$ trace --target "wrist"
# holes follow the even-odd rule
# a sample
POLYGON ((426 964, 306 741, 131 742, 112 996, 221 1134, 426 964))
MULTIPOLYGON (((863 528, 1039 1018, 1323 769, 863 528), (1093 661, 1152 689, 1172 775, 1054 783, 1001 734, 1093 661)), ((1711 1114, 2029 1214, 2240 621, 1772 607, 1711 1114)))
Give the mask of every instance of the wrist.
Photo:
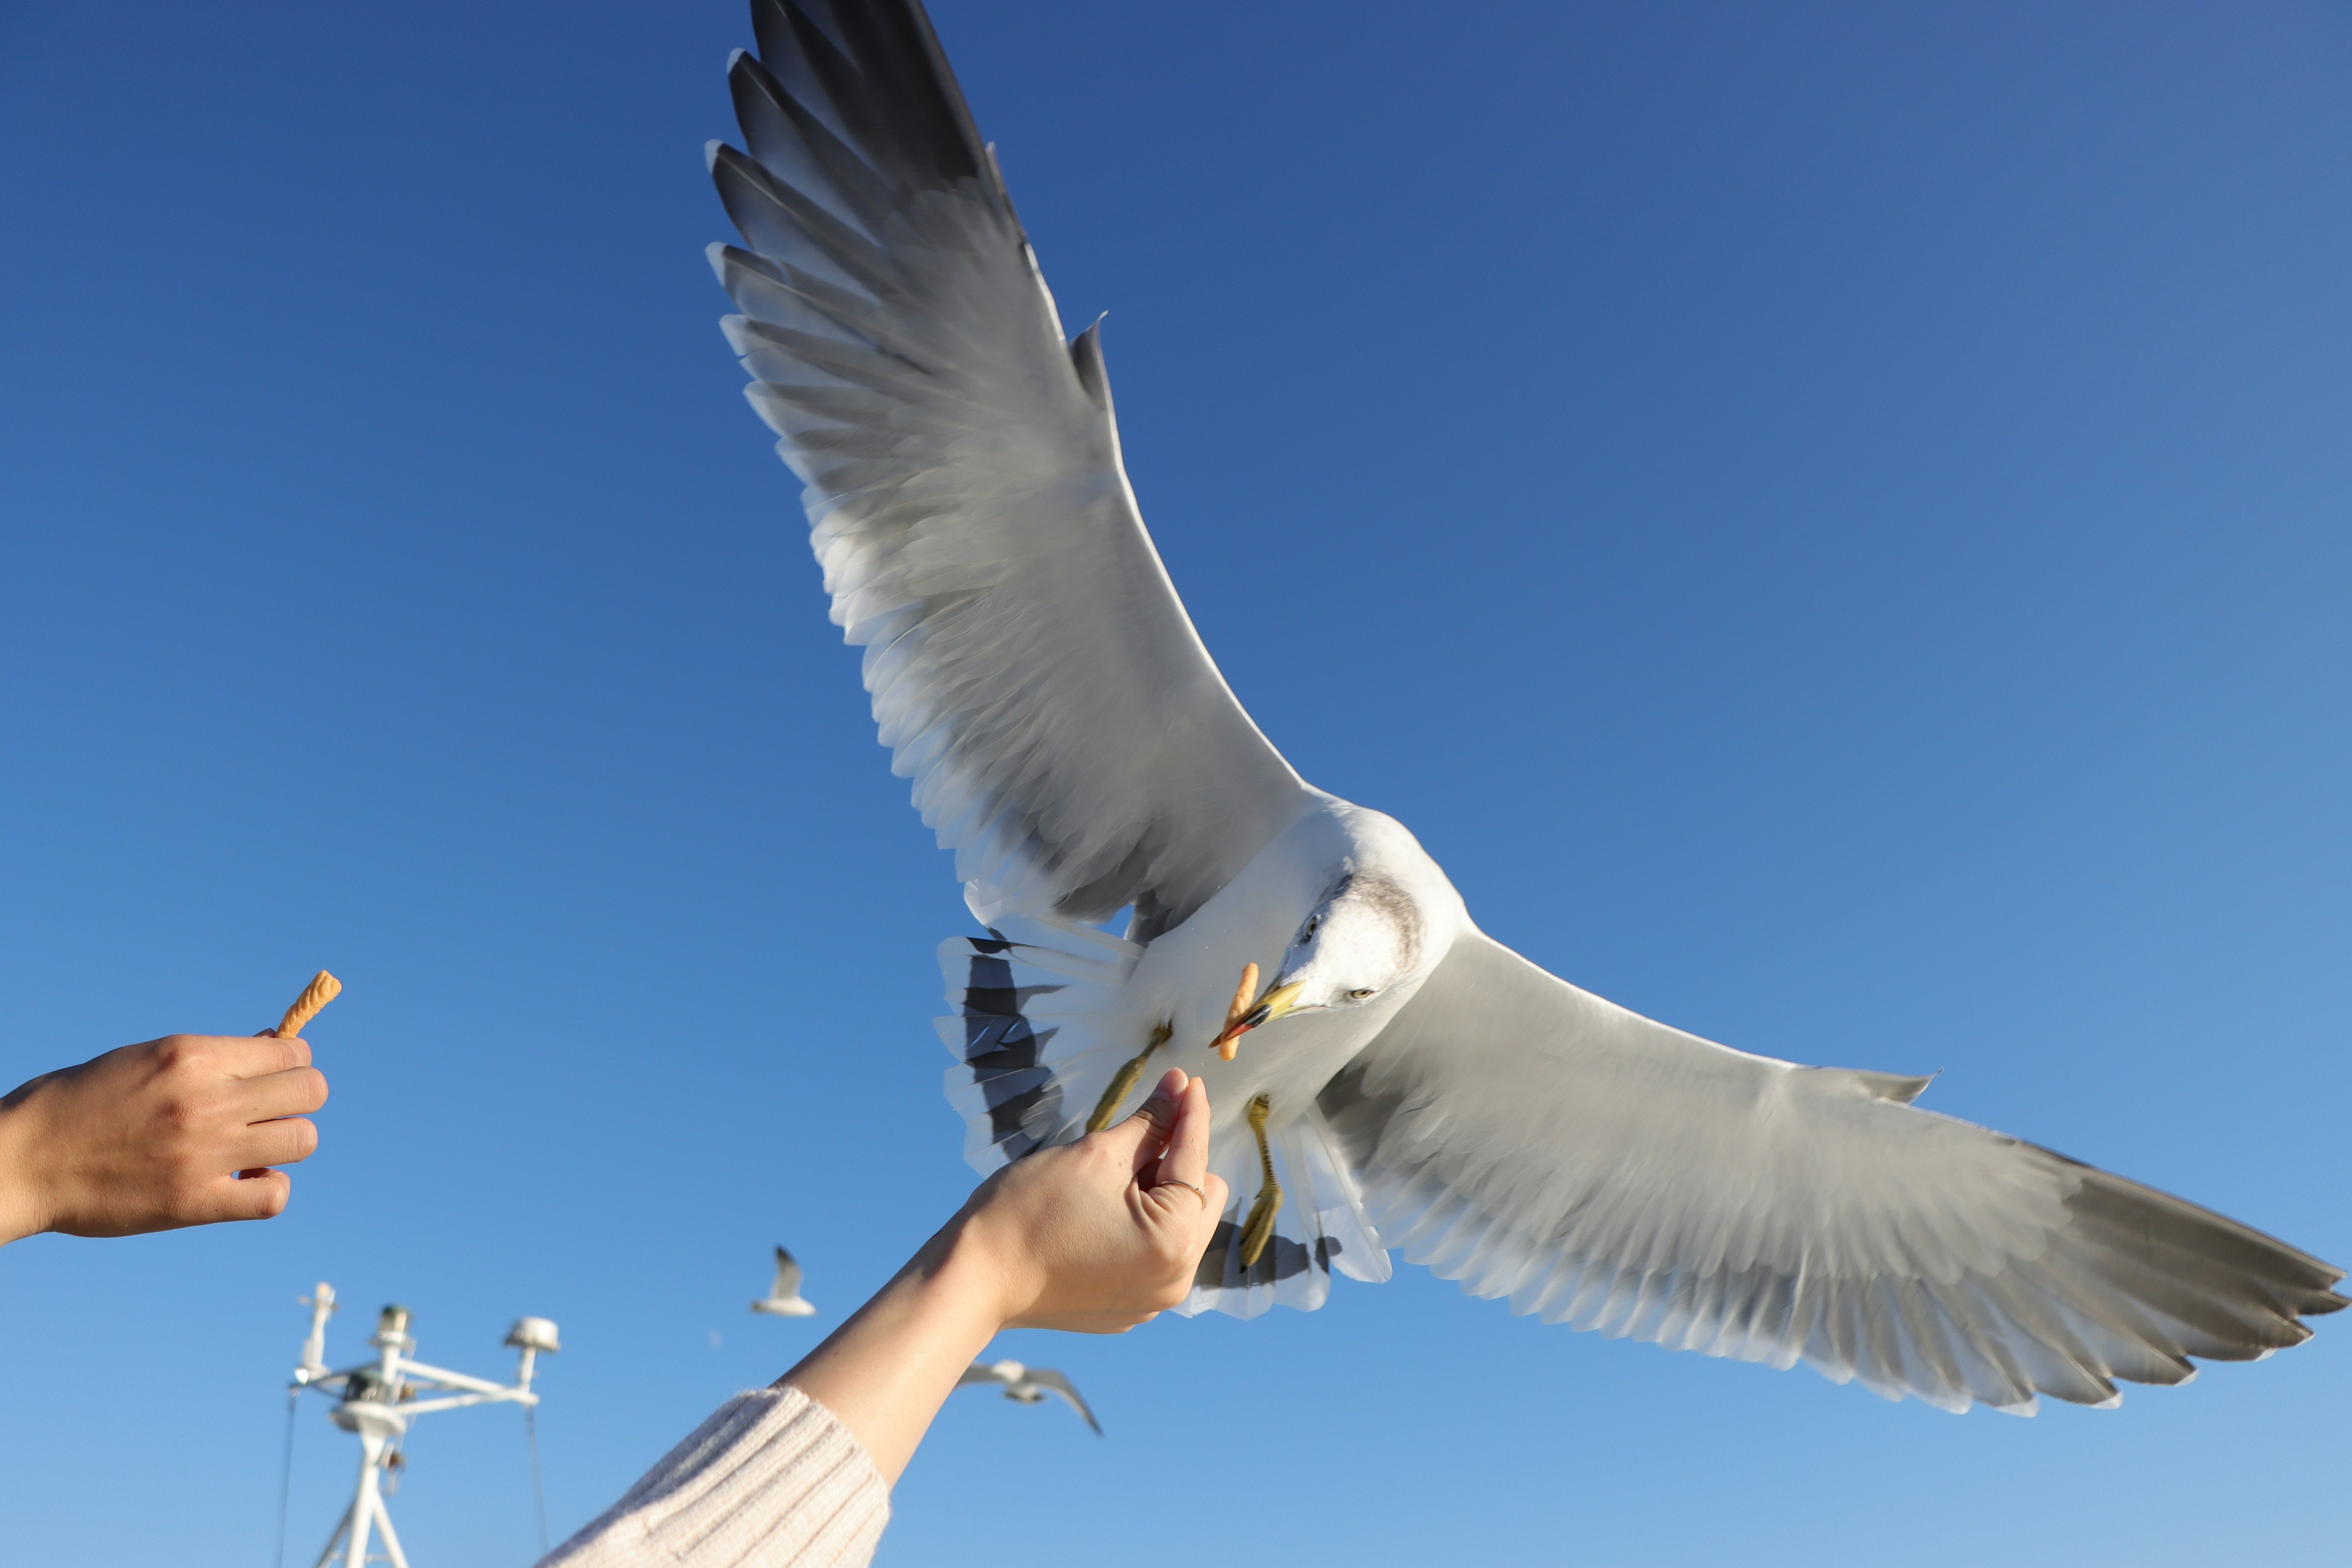
POLYGON ((1021 1261, 1027 1256, 979 1215, 960 1214, 930 1239, 910 1263, 908 1273, 918 1276, 923 1291, 939 1299, 948 1310, 967 1318, 988 1337, 1017 1321, 1033 1304, 1039 1291, 1021 1261))
POLYGON ((34 1119, 20 1092, 0 1101, 0 1246, 47 1229, 47 1216, 38 1178, 38 1163, 36 1157, 34 1119))

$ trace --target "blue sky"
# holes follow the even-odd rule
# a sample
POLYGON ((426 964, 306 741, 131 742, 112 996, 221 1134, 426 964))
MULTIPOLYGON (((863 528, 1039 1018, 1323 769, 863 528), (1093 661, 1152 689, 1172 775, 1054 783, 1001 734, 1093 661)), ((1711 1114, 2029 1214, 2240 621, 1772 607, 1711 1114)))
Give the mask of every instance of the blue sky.
MULTIPOLYGON (((1941 1076, 1926 1103, 2110 1165, 2349 1261, 2352 613, 2352 21, 2325 4, 1752 7, 939 0, 937 19, 1063 306, 1105 329, 1131 473, 1173 575, 1239 694, 1308 779, 1411 824, 1495 934, 1603 995, 1751 1050, 1941 1076)), ((0 5, 0 1064, 9 1080, 169 1029, 256 1029, 322 963, 350 988, 311 1032, 335 1094, 282 1220, 111 1244, 40 1237, 0 1252, 0 1497, 14 1560, 253 1565, 272 1548, 282 1393, 316 1279, 345 1294, 330 1352, 354 1352, 375 1303, 407 1301, 426 1358, 489 1372, 514 1314, 562 1322, 541 1424, 554 1527, 576 1527, 730 1389, 770 1380, 898 1264, 968 1187, 934 1037, 935 943, 969 921, 879 749, 803 547, 793 485, 740 398, 700 246, 726 233, 698 150, 730 130, 722 63, 749 30, 736 4, 167 7, 0 5), (751 1318, 774 1240, 805 1259, 814 1323, 751 1318)), ((1885 1405, 1859 1390, 1545 1329, 1411 1268, 1306 1316, 1161 1322, 1116 1342, 1011 1335, 1009 1353, 1070 1370, 1108 1429, 968 1394, 951 1404, 899 1490, 884 1563, 1086 1561, 1169 1531, 1188 1548, 1379 1563, 2189 1563, 2341 1554, 2352 1322, 2276 1361, 2029 1422, 1885 1405), (1009 1492, 1029 1521, 981 1524, 1009 1492)), ((499 1410, 425 1425, 394 1512, 419 1568, 522 1563, 534 1544, 520 1422, 499 1410)), ((316 1554, 356 1458, 315 1406, 300 1416, 289 1559, 316 1554)))

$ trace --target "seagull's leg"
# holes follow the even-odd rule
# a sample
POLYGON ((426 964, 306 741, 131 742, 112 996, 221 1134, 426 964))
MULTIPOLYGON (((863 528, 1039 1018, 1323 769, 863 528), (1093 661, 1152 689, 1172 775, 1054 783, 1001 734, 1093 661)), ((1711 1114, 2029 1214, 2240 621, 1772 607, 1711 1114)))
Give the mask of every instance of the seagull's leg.
POLYGON ((1157 1026, 1142 1052, 1123 1065, 1114 1076, 1087 1122, 1087 1132, 1099 1131, 1109 1125, 1120 1105, 1140 1078, 1151 1055, 1172 1036, 1172 1021, 1157 1026))
POLYGON ((1256 1140, 1262 1168, 1262 1188, 1246 1219, 1242 1238, 1241 1262, 1245 1268, 1255 1267, 1270 1241, 1284 1194, 1276 1175, 1266 1128, 1270 1107, 1269 1096, 1260 1093, 1247 1103, 1246 1117, 1256 1140))

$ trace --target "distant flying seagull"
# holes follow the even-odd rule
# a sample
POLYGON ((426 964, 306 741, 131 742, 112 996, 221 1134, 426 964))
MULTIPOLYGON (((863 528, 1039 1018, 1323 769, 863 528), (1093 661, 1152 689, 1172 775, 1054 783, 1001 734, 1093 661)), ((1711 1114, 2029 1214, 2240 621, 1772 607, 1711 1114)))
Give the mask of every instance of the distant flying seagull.
POLYGON ((770 1295, 751 1303, 751 1310, 755 1312, 791 1317, 813 1316, 816 1309, 800 1296, 803 1271, 788 1251, 780 1245, 774 1248, 775 1274, 770 1295))
POLYGON ((991 1363, 976 1362, 959 1377, 957 1387, 982 1384, 1001 1385, 1006 1398, 1030 1405, 1041 1403, 1049 1392, 1067 1402, 1099 1436, 1102 1430, 1085 1401, 1064 1373, 1055 1369, 1027 1367, 1016 1361, 1006 1359, 991 1363))
MULTIPOLYGON (((1202 1076, 1220 1111, 1211 1158, 1234 1192, 1183 1311, 1319 1306, 1333 1268, 1364 1281, 1389 1278, 1388 1248, 1547 1321, 1858 1381, 1885 1396, 2030 1410, 2039 1395, 2110 1404, 2118 1380, 2180 1383, 2196 1357, 2250 1359, 2308 1337, 2299 1316, 2339 1310, 2338 1269, 2234 1221, 2012 1138, 1911 1107, 1927 1079, 1753 1057, 1653 1022, 1559 980, 1479 931, 1444 874, 1400 823, 1306 784, 1239 706, 1194 631, 1144 528, 1123 467, 1097 326, 1068 342, 997 169, 915 0, 755 0, 758 58, 738 52, 728 70, 747 153, 712 144, 710 172, 745 246, 712 247, 712 263, 740 312, 723 323, 802 492, 835 619, 858 647, 881 735, 990 934, 949 942, 950 1087, 982 1170, 1107 1124, 1166 1066, 1202 1076), (1125 910, 1125 938, 1095 928, 1125 910)), ((1324 594, 1347 595, 1346 541, 1335 539, 1324 594)), ((1364 636, 1385 635, 1381 605, 1360 605, 1364 636)))

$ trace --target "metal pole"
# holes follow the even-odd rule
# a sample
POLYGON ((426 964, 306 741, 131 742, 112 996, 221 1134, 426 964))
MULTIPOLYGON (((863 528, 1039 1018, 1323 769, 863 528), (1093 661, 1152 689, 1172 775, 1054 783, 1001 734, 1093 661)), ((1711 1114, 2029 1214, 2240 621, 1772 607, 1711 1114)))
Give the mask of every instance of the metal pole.
POLYGON ((378 1481, 378 1460, 384 1446, 383 1437, 362 1434, 363 1455, 357 1494, 352 1508, 350 1542, 344 1568, 365 1568, 370 1532, 383 1508, 378 1481))
POLYGON ((356 1501, 347 1508, 313 1568, 324 1568, 335 1555, 352 1522, 354 1510, 357 1505, 356 1501))
POLYGON ((389 1519, 388 1510, 379 1496, 376 1505, 376 1521, 383 1540, 384 1548, 393 1568, 408 1568, 404 1554, 389 1519))

